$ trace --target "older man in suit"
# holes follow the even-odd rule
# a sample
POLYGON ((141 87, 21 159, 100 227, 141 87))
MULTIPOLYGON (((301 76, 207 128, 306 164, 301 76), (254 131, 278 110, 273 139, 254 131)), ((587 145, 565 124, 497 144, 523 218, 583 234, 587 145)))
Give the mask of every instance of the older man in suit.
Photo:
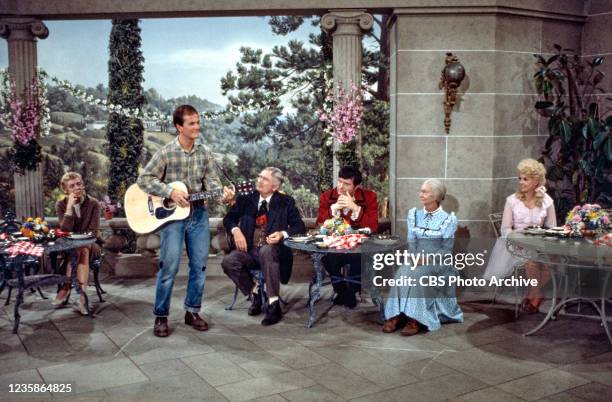
POLYGON ((248 271, 259 267, 264 275, 269 305, 261 325, 275 325, 282 317, 279 299, 280 282, 287 283, 291 274, 292 260, 291 250, 282 244, 283 239, 289 236, 306 232, 306 228, 292 197, 278 192, 283 180, 282 171, 274 167, 267 167, 258 175, 256 191, 248 195, 241 195, 223 220, 226 230, 232 234, 235 247, 222 261, 223 270, 245 295, 254 293, 248 315, 259 315, 262 310, 261 299, 257 297, 259 289, 248 271))

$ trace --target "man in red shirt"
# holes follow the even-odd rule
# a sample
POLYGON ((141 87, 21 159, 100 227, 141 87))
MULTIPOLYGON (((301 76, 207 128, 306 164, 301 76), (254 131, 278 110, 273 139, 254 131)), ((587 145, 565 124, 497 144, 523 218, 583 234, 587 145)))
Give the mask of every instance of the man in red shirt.
MULTIPOLYGON (((333 217, 341 216, 349 222, 354 229, 369 228, 373 234, 378 231, 378 207, 376 193, 359 187, 362 180, 361 172, 357 168, 350 166, 345 166, 340 169, 336 187, 321 194, 316 225, 321 225, 324 221, 333 217)), ((356 298, 355 293, 360 290, 360 284, 351 282, 347 282, 340 278, 340 271, 343 266, 349 264, 349 277, 356 282, 360 282, 361 268, 361 257, 357 254, 335 255, 329 254, 322 259, 327 271, 331 277, 334 290, 337 295, 334 299, 334 304, 344 305, 352 309, 356 304, 356 298)))

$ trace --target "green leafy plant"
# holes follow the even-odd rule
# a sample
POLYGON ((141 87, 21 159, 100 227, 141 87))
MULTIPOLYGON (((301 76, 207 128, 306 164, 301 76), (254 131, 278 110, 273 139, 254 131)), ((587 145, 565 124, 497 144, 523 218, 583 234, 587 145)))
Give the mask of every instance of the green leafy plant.
POLYGON ((558 217, 563 220, 569 210, 576 204, 599 203, 605 207, 611 205, 612 172, 611 168, 612 154, 612 142, 610 138, 612 119, 610 104, 611 98, 604 95, 606 91, 600 86, 605 74, 598 68, 604 63, 604 57, 597 56, 589 60, 578 55, 570 49, 564 49, 559 45, 554 45, 556 53, 548 58, 543 55, 535 55, 538 69, 534 76, 536 89, 541 98, 535 105, 535 109, 548 120, 549 137, 546 141, 541 158, 547 169, 547 180, 550 193, 555 202, 558 217))
MULTIPOLYGON (((108 104, 116 105, 120 108, 134 110, 142 110, 145 99, 142 86, 144 67, 144 59, 141 49, 141 41, 139 24, 138 20, 113 20, 113 25, 110 36, 109 46, 110 54, 108 67, 109 71, 109 83, 108 104)), ((108 146, 107 150, 110 161, 107 193, 113 202, 122 200, 128 186, 134 183, 138 176, 139 160, 142 152, 144 141, 144 130, 142 121, 134 115, 128 116, 116 113, 109 113, 107 131, 108 146)))

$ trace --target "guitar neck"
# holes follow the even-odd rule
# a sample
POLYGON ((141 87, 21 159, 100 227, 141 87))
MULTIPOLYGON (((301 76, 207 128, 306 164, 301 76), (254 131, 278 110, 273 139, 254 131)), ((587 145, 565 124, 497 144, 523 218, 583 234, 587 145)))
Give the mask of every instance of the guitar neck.
POLYGON ((219 197, 223 195, 223 190, 221 187, 220 189, 216 189, 211 191, 206 191, 190 194, 188 198, 190 202, 195 201, 206 199, 215 198, 219 197))

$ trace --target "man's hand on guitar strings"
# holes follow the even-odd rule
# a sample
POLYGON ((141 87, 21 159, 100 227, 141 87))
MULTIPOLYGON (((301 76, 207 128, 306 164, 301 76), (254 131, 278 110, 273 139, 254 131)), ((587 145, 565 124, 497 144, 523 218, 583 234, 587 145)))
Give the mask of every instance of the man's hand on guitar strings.
POLYGON ((185 192, 177 189, 173 189, 170 195, 170 198, 177 204, 181 207, 184 208, 189 207, 188 193, 185 192))

